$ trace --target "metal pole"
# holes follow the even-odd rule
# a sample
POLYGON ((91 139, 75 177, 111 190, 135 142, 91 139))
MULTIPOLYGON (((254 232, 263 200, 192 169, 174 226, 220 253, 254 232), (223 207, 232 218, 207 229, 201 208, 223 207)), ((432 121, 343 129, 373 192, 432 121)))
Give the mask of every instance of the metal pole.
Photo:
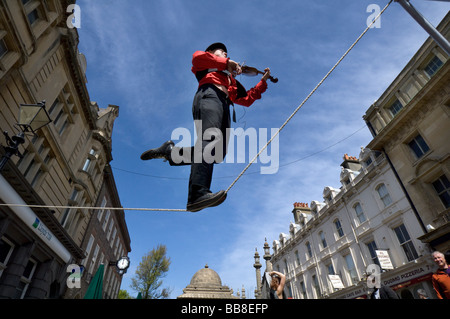
POLYGON ((412 17, 414 19, 418 22, 420 26, 422 26, 442 49, 450 56, 450 44, 448 40, 431 24, 412 6, 408 0, 395 0, 395 2, 398 2, 412 17))

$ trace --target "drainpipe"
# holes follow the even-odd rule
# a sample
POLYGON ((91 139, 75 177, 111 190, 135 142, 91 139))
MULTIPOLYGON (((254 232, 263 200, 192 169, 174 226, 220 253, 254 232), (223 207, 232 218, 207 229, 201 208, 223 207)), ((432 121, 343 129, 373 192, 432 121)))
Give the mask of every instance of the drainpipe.
POLYGON ((5 203, 9 204, 22 205, 20 206, 11 206, 10 208, 23 222, 30 229, 53 251, 66 263, 70 262, 71 257, 70 253, 56 237, 44 224, 37 216, 32 209, 26 206, 27 205, 20 196, 0 173, 0 199, 5 203))

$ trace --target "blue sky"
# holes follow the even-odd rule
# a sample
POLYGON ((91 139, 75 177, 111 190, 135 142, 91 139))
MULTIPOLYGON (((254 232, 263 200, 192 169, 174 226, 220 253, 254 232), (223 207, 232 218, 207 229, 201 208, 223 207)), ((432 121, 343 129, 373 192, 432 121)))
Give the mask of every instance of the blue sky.
MULTIPOLYGON (((278 129, 366 27, 366 21, 373 12, 367 12, 368 5, 376 4, 381 10, 389 0, 256 1, 252 0, 229 1, 183 0, 82 0, 77 2, 81 9, 81 21, 79 50, 87 57, 87 75, 90 98, 102 107, 112 104, 120 106, 120 114, 114 125, 112 165, 122 205, 126 208, 186 208, 189 167, 172 167, 162 161, 140 161, 140 153, 168 141, 176 128, 187 128, 194 134, 191 110, 197 82, 190 70, 193 51, 204 49, 213 42, 225 42, 231 59, 262 69, 268 66, 279 80, 277 84, 271 83, 261 99, 249 108, 236 106, 238 122, 232 128, 278 129)), ((163 285, 172 289, 171 298, 176 298, 189 283, 192 276, 207 264, 219 274, 223 283, 235 291, 245 288, 248 297, 252 298, 256 283, 253 255, 256 247, 261 255, 265 236, 270 243, 289 228, 294 202, 322 201, 322 193, 325 186, 339 187, 340 165, 344 154, 358 157, 361 148, 370 142, 371 136, 362 118, 366 110, 381 95, 427 38, 427 33, 396 3, 392 3, 381 19, 380 27, 371 29, 341 64, 289 123, 279 136, 279 171, 275 174, 261 174, 258 160, 229 192, 227 200, 219 207, 204 210, 198 213, 126 211, 126 219, 131 239, 131 266, 120 287, 135 295, 129 285, 142 256, 159 244, 165 244, 172 263, 163 285)), ((247 157, 246 163, 223 163, 215 167, 212 191, 226 189, 250 161, 247 157)), ((450 8, 449 3, 433 1, 417 0, 411 2, 434 26, 438 24, 450 8)), ((257 83, 259 78, 239 76, 238 80, 248 89, 257 83)))

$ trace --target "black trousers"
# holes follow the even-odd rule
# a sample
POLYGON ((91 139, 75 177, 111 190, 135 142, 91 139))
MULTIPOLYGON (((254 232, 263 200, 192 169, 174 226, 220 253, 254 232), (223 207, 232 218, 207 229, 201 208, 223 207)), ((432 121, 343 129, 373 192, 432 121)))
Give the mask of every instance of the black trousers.
POLYGON ((211 184, 214 164, 222 162, 226 155, 229 136, 229 130, 231 122, 230 115, 230 107, 231 102, 227 97, 225 93, 212 84, 205 84, 199 88, 194 98, 192 110, 194 119, 197 137, 196 144, 192 147, 174 148, 169 162, 171 166, 187 165, 191 165, 191 170, 189 182, 189 188, 188 203, 192 203, 199 197, 211 192, 210 188, 211 184))

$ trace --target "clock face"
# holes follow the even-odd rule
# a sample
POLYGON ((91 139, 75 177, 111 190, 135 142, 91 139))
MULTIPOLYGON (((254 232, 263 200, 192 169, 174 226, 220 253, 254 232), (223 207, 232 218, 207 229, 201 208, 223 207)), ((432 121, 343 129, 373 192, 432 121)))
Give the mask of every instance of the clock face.
POLYGON ((129 265, 129 259, 126 257, 124 257, 120 259, 117 263, 117 267, 120 269, 126 269, 129 265))

